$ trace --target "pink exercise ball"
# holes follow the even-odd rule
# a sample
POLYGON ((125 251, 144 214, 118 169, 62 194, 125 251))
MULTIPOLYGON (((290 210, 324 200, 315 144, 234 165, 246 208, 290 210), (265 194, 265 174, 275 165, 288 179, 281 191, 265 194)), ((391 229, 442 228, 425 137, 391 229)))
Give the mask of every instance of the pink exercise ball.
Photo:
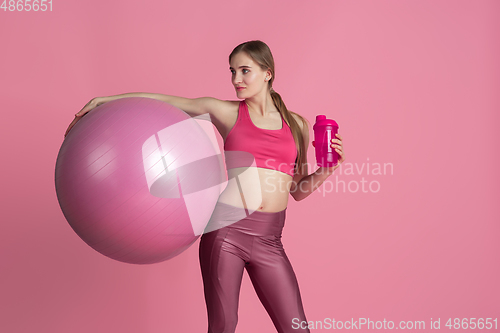
POLYGON ((135 264, 150 264, 167 260, 183 252, 201 235, 215 207, 225 175, 221 156, 215 136, 201 126, 199 121, 171 105, 155 99, 133 97, 119 99, 102 104, 89 112, 70 130, 61 147, 57 158, 55 172, 55 186, 60 207, 67 221, 80 238, 99 253, 118 261, 135 264))

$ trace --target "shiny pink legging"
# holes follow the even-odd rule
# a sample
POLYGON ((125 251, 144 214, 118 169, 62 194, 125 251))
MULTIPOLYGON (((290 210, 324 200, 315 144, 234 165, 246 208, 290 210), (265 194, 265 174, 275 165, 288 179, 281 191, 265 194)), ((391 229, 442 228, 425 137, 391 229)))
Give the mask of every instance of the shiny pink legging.
POLYGON ((218 202, 206 230, 210 230, 210 225, 219 225, 223 220, 226 226, 203 234, 200 241, 199 254, 208 318, 208 333, 235 333, 238 317, 238 305, 240 289, 244 269, 245 267, 257 294, 279 333, 298 332, 309 332, 309 329, 297 329, 298 325, 293 323, 306 321, 296 276, 283 248, 281 241, 281 233, 284 225, 286 209, 282 211, 273 213, 256 211, 243 219, 239 218, 243 209, 218 202))

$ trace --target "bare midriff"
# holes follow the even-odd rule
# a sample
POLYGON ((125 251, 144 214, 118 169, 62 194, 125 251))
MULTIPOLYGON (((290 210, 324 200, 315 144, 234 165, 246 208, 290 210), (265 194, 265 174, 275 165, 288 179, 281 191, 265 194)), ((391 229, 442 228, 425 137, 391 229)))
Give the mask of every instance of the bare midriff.
MULTIPOLYGON (((242 208, 246 208, 250 211, 273 212, 278 212, 283 210, 287 207, 292 179, 291 175, 275 170, 258 167, 250 167, 246 168, 234 168, 227 170, 228 177, 229 181, 225 189, 221 194, 218 200, 223 203, 242 208)), ((215 121, 214 124, 223 138, 224 143, 226 140, 227 134, 236 123, 238 115, 239 101, 233 102, 234 111, 231 112, 231 116, 223 122, 215 121)))
POLYGON ((251 211, 274 212, 278 212, 283 210, 287 207, 292 179, 292 176, 282 172, 270 169, 255 167, 247 168, 235 168, 227 170, 229 180, 225 189, 219 197, 219 201, 223 203, 238 207, 245 208, 251 211))

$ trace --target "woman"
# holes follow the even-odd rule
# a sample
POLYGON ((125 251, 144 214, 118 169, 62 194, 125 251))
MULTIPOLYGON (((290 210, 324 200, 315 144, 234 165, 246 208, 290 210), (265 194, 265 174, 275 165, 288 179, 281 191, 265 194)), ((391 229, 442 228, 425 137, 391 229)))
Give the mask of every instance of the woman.
POLYGON ((220 196, 211 218, 200 241, 199 253, 208 317, 208 332, 234 332, 236 328, 239 293, 244 269, 246 269, 258 296, 271 318, 278 332, 308 332, 298 284, 292 267, 284 251, 281 239, 289 193, 297 201, 304 199, 322 184, 345 159, 340 134, 330 144, 340 156, 338 165, 330 168, 319 168, 312 174, 307 173, 307 149, 309 141, 309 130, 307 122, 303 117, 287 109, 280 96, 272 87, 275 74, 273 57, 267 45, 260 41, 251 41, 238 45, 229 56, 230 70, 237 97, 243 101, 224 101, 209 97, 191 99, 160 94, 144 93, 131 93, 113 96, 94 98, 78 113, 66 132, 83 116, 97 105, 122 97, 143 97, 154 98, 168 103, 186 112, 192 117, 207 113, 224 140, 224 152, 250 152, 255 159, 254 167, 238 166, 238 158, 232 160, 226 156, 226 163, 229 181, 227 186, 220 196))

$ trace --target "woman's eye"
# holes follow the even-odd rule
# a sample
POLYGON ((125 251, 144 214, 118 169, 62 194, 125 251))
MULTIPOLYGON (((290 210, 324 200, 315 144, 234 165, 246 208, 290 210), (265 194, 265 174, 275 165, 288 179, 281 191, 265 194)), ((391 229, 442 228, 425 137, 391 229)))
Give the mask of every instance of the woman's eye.
POLYGON ((243 73, 247 73, 244 71, 248 71, 246 72, 250 71, 247 69, 243 69, 243 73))

